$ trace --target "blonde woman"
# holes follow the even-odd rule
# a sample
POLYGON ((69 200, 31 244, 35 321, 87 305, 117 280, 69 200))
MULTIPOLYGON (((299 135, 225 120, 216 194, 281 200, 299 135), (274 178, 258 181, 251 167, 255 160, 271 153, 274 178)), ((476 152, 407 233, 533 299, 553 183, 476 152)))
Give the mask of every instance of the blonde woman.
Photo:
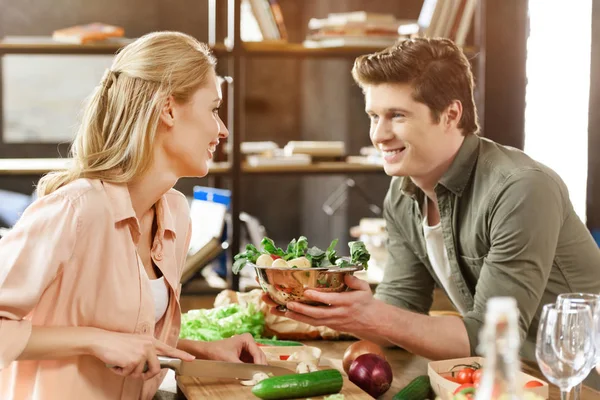
POLYGON ((39 199, 26 210, 16 225, 0 242, 0 399, 151 399, 166 373, 160 370, 157 354, 190 360, 195 357, 233 361, 267 362, 264 355, 249 335, 242 335, 218 342, 208 343, 178 340, 180 327, 179 282, 190 238, 190 218, 186 198, 172 188, 181 176, 205 176, 216 145, 229 134, 217 113, 221 100, 214 59, 205 45, 182 33, 160 32, 144 36, 124 48, 117 56, 89 101, 72 148, 73 165, 68 171, 51 173, 40 180, 38 187, 39 199))

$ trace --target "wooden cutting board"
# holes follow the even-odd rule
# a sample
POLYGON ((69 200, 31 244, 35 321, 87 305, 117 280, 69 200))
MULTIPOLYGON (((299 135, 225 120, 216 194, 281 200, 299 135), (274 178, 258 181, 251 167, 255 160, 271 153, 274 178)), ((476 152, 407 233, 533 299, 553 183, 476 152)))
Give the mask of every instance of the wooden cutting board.
MULTIPOLYGON (((205 399, 224 399, 228 400, 251 399, 259 399, 251 393, 252 387, 244 386, 237 380, 192 377, 186 376, 178 376, 177 381, 180 391, 185 395, 188 400, 205 399)), ((364 400, 373 398, 353 383, 349 381, 346 375, 342 372, 344 380, 343 386, 340 393, 345 395, 345 400, 364 400)), ((333 368, 332 364, 322 359, 321 369, 333 368)), ((326 396, 313 396, 311 399, 318 400, 326 396)))

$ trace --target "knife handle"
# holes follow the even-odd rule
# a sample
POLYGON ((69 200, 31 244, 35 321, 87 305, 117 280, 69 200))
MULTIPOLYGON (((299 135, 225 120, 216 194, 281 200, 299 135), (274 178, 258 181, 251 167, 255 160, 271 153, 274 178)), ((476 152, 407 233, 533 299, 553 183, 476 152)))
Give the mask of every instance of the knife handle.
MULTIPOLYGON (((168 368, 177 371, 180 365, 181 361, 180 359, 172 358, 164 356, 158 356, 159 363, 161 368, 168 368)), ((143 371, 144 373, 148 371, 149 368, 148 363, 145 363, 143 371)), ((116 365, 106 364, 107 369, 108 368, 117 368, 117 366, 116 365)))

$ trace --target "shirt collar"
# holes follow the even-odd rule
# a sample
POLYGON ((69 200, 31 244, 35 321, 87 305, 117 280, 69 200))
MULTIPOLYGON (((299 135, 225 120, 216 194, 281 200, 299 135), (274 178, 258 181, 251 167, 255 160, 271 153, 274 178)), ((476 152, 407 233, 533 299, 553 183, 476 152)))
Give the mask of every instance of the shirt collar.
MULTIPOLYGON (((115 224, 128 219, 131 223, 138 238, 140 234, 139 222, 136 216, 133 208, 129 191, 125 183, 112 183, 103 181, 104 188, 110 200, 110 206, 112 209, 115 224)), ((174 222, 165 194, 159 199, 155 205, 157 226, 157 233, 161 239, 166 231, 170 231, 175 238, 176 235, 174 222)))
POLYGON ((458 196, 461 196, 470 179, 479 155, 479 149, 481 138, 475 134, 467 134, 455 158, 449 168, 439 181, 440 184, 453 193, 458 196))

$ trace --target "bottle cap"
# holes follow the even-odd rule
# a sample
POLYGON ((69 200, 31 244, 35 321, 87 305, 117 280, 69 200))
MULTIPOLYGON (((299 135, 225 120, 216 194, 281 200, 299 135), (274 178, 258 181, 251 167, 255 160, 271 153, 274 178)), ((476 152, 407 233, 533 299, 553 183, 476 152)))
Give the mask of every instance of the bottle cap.
POLYGON ((495 313, 493 314, 502 313, 511 313, 517 309, 517 303, 515 298, 511 297, 495 297, 488 299, 487 306, 487 313, 495 313))

